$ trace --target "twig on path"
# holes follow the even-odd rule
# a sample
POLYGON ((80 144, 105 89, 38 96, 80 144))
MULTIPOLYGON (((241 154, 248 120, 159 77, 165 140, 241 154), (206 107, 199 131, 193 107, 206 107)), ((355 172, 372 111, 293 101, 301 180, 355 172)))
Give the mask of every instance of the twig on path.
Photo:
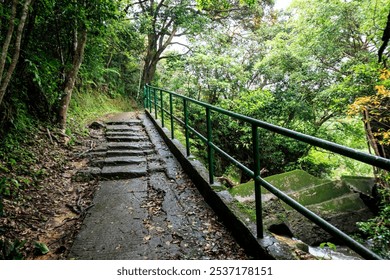
POLYGON ((47 127, 46 129, 47 133, 50 140, 51 144, 54 144, 50 131, 47 127))

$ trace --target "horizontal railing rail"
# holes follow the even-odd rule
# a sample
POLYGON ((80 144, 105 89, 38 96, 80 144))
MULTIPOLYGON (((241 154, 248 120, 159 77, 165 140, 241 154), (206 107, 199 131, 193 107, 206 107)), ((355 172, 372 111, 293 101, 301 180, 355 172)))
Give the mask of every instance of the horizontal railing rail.
POLYGON ((262 203, 261 198, 261 186, 265 188, 294 209, 306 217, 326 231, 343 242, 358 254, 367 259, 382 259, 376 254, 328 222, 293 199, 277 188, 263 179, 260 174, 259 136, 258 129, 262 128, 311 145, 385 170, 390 171, 390 160, 369 154, 347 147, 322 139, 291 130, 220 108, 198 100, 181 95, 171 91, 149 85, 146 85, 144 89, 144 107, 153 115, 155 119, 161 118, 161 125, 165 127, 167 116, 169 119, 171 138, 175 139, 175 122, 184 128, 186 153, 187 157, 191 155, 190 150, 190 133, 196 136, 207 145, 207 153, 209 177, 209 184, 214 185, 214 156, 215 152, 230 161, 243 171, 243 172, 254 180, 255 188, 256 222, 258 238, 263 238, 262 203), (250 124, 252 128, 253 162, 254 170, 249 168, 219 147, 213 141, 213 129, 211 119, 211 115, 213 112, 228 116, 240 121, 250 124), (197 105, 205 109, 206 136, 202 134, 189 125, 188 107, 189 103, 197 105), (181 100, 180 111, 183 119, 174 115, 174 105, 179 108, 178 104, 173 104, 176 99, 181 100))

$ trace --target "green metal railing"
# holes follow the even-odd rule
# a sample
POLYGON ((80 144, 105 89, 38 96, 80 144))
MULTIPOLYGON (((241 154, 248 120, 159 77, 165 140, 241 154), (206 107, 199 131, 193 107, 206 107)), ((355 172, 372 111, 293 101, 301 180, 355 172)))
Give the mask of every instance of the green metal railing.
POLYGON ((258 238, 263 238, 262 206, 261 197, 261 185, 263 187, 326 231, 343 242, 358 254, 367 259, 380 259, 382 258, 340 230, 299 203, 262 178, 260 174, 259 135, 258 129, 262 128, 288 137, 356 160, 386 170, 390 171, 390 160, 362 152, 328 141, 291 130, 268 123, 243 115, 232 112, 173 92, 152 86, 146 85, 144 88, 144 107, 152 114, 154 110, 154 119, 161 118, 161 123, 164 128, 167 118, 169 118, 171 138, 174 139, 175 122, 184 128, 186 151, 187 158, 190 154, 190 133, 202 140, 207 146, 207 150, 209 177, 209 183, 214 185, 214 154, 216 152, 227 159, 234 164, 250 177, 254 179, 255 187, 256 222, 258 238), (254 170, 252 170, 224 151, 213 142, 213 129, 211 119, 212 113, 222 114, 244 122, 250 124, 252 128, 253 160, 254 170), (204 136, 189 125, 188 107, 189 103, 195 104, 205 109, 206 135, 204 136), (174 115, 174 100, 181 100, 183 106, 178 106, 181 110, 182 119, 174 115), (168 111, 165 106, 169 107, 168 111))

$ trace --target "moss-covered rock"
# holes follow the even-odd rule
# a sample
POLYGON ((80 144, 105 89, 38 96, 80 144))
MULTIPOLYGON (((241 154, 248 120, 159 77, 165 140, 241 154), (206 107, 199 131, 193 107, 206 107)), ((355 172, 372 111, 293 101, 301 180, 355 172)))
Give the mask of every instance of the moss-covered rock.
MULTIPOLYGON (((373 185, 373 179, 362 177, 343 177, 342 180, 333 181, 317 178, 302 170, 296 170, 276 175, 265 178, 266 181, 273 185, 310 210, 331 223, 341 230, 347 233, 353 233, 357 231, 356 222, 367 220, 372 217, 372 214, 361 198, 362 195, 369 194, 373 185)), ((266 229, 271 229, 276 225, 286 225, 294 236, 311 245, 319 244, 332 238, 332 237, 309 220, 304 217, 288 205, 280 200, 263 188, 262 189, 263 222, 266 229)), ((255 221, 254 181, 252 180, 244 184, 238 185, 228 191, 239 201, 240 209, 248 214, 255 221)))

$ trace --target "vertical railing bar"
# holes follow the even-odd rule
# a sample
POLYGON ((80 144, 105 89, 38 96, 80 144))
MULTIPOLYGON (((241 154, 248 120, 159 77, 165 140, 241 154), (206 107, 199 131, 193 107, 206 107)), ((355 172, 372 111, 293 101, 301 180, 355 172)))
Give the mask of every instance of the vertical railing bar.
POLYGON ((152 107, 151 92, 151 87, 148 87, 148 95, 149 105, 148 103, 149 107, 149 111, 152 112, 152 107))
POLYGON ((148 95, 149 90, 149 86, 147 84, 146 87, 146 107, 144 108, 149 109, 149 93, 148 95))
POLYGON ((147 108, 147 104, 146 106, 147 102, 146 87, 146 85, 144 85, 143 90, 143 104, 145 109, 147 108))
POLYGON ((164 126, 164 114, 163 99, 163 92, 164 91, 160 90, 160 97, 161 113, 161 124, 163 128, 164 126))
POLYGON ((169 95, 170 107, 170 113, 171 129, 171 139, 174 139, 174 126, 173 109, 173 94, 171 93, 169 93, 170 97, 169 95))
POLYGON ((145 102, 146 98, 145 91, 145 84, 142 89, 142 93, 143 101, 142 99, 143 103, 143 108, 145 108, 145 102))
POLYGON ((158 105, 156 93, 156 89, 153 89, 154 103, 155 117, 156 121, 158 119, 158 115, 157 106, 158 105))
POLYGON ((149 105, 148 94, 148 90, 149 88, 147 84, 145 86, 145 101, 146 99, 145 104, 145 109, 148 109, 149 105))
POLYGON ((259 143, 259 138, 258 127, 254 124, 252 124, 252 133, 253 153, 254 175, 255 200, 256 221, 257 231, 257 237, 259 238, 263 238, 263 228, 262 209, 261 186, 260 182, 257 180, 255 180, 259 175, 260 177, 260 166, 259 143))
POLYGON ((186 154, 188 158, 190 155, 190 146, 189 137, 188 120, 188 115, 187 100, 183 98, 183 106, 184 114, 185 132, 186 150, 186 154))
POLYGON ((209 181, 210 185, 213 185, 214 183, 214 150, 212 146, 211 147, 212 139, 212 129, 211 116, 211 112, 210 108, 207 107, 206 109, 206 113, 207 133, 208 155, 209 175, 209 181))

